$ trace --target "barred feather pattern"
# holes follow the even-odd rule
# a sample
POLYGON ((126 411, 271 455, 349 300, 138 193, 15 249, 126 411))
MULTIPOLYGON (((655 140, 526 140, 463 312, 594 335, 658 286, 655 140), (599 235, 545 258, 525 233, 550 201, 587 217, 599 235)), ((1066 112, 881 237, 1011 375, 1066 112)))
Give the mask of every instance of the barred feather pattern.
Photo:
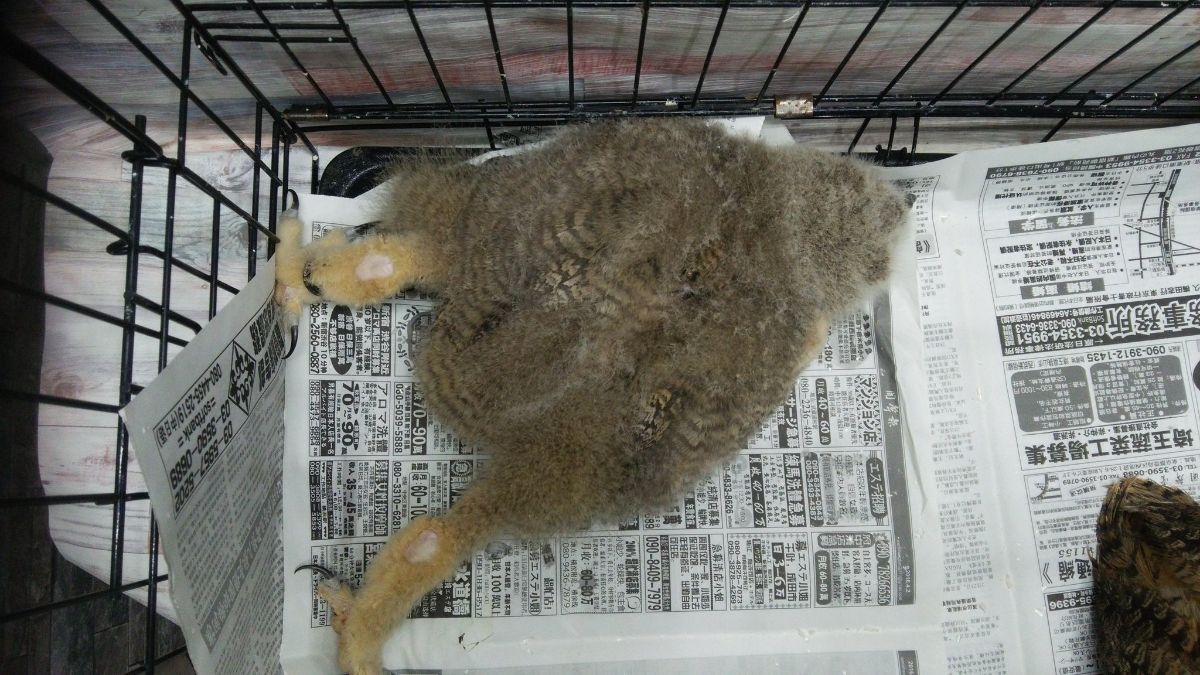
POLYGON ((1098 639, 1098 657, 1103 672, 1112 674, 1157 673, 1176 675, 1200 673, 1200 505, 1182 490, 1131 475, 1111 485, 1097 522, 1098 551, 1095 563, 1095 594, 1093 607, 1098 639))

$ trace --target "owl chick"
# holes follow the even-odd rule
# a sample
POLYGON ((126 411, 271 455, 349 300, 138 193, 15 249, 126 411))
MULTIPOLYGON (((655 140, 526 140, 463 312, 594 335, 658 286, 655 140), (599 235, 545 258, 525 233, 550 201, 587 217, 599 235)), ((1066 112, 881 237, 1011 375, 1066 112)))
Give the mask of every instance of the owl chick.
POLYGON ((829 321, 867 297, 889 275, 889 253, 908 214, 905 199, 865 164, 809 149, 768 147, 696 121, 645 120, 597 123, 567 128, 533 151, 483 163, 417 161, 399 167, 393 192, 376 225, 298 246, 298 222, 285 222, 277 267, 281 300, 292 305, 320 300, 349 305, 375 304, 411 287, 436 294, 442 302, 414 366, 426 389, 428 407, 462 439, 492 456, 487 469, 443 517, 417 519, 395 535, 375 558, 357 592, 335 582, 320 591, 334 610, 341 666, 357 675, 380 672, 382 643, 422 596, 454 572, 460 562, 503 533, 529 539, 568 532, 660 508, 734 454, 770 411, 784 400, 802 370, 825 341, 829 321))
POLYGON ((1132 475, 1110 486, 1097 522, 1098 552, 1094 565, 1095 573, 1094 614, 1098 639, 1098 658, 1103 672, 1114 674, 1152 673, 1166 675, 1200 674, 1200 507, 1186 492, 1132 475))

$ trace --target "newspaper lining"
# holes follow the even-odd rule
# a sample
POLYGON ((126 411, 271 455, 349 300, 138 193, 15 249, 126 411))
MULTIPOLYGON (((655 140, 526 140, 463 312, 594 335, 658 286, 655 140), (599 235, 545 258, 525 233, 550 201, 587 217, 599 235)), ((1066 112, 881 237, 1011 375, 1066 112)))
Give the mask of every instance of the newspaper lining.
POLYGON ((1108 485, 1126 474, 1138 474, 1200 494, 1200 448, 1197 428, 1200 380, 1200 139, 1200 124, 1100 138, 970 153, 923 166, 890 170, 891 176, 914 197, 933 446, 945 546, 945 626, 950 670, 963 673, 1045 672, 1096 673, 1091 614, 1095 519, 1108 485))
POLYGON ((280 671, 277 653, 282 634, 283 590, 283 549, 280 537, 284 408, 283 359, 285 344, 273 299, 273 260, 122 413, 147 486, 171 575, 171 591, 195 669, 202 673, 263 673, 280 671))
MULTIPOLYGON (((668 509, 540 543, 504 538, 466 561, 457 574, 421 603, 384 652, 389 665, 453 669, 575 663, 571 672, 652 672, 675 661, 681 671, 790 651, 796 668, 955 673, 1095 672, 1090 615, 1094 518, 1108 482, 1135 472, 1200 493, 1200 451, 1196 409, 1200 391, 1200 125, 969 154, 922 166, 887 171, 914 199, 917 296, 910 283, 833 325, 830 343, 741 453, 668 509)), ((281 369, 267 270, 246 288, 124 413, 150 491, 172 574, 172 590, 198 672, 272 672, 280 656, 287 673, 334 673, 334 637, 309 575, 284 573, 302 562, 319 562, 356 579, 389 533, 419 514, 445 512, 488 457, 458 442, 425 406, 421 386, 411 379, 412 327, 431 320, 435 301, 412 294, 375 308, 309 307, 301 323, 301 345, 281 369), (278 540, 281 473, 283 545, 278 540)), ((369 195, 357 200, 303 197, 303 214, 317 232, 365 221, 369 195)), ((777 128, 758 120, 740 131, 778 140, 777 128)))
MULTIPOLYGON (((782 633, 785 624, 818 626, 797 650, 841 652, 845 633, 869 628, 909 634, 898 644, 923 656, 940 648, 937 630, 939 575, 918 580, 918 548, 927 565, 936 559, 936 513, 920 492, 912 494, 914 444, 904 398, 923 408, 924 390, 901 392, 895 354, 920 359, 914 274, 910 267, 886 294, 833 323, 827 347, 733 461, 719 467, 663 513, 633 514, 626 520, 540 542, 503 538, 475 555, 413 610, 408 624, 385 650, 385 663, 438 668, 528 665, 531 654, 510 663, 499 645, 536 639, 547 643, 533 658, 562 662, 590 660, 575 650, 581 631, 613 643, 648 630, 668 631, 671 640, 647 644, 641 658, 691 653, 679 648, 686 636, 762 631, 782 633), (488 619, 488 640, 476 647, 464 636, 488 619)), ((425 406, 422 385, 412 378, 413 327, 432 320, 436 301, 410 293, 373 308, 312 305, 300 324, 301 343, 309 348, 305 363, 288 363, 289 396, 306 397, 306 416, 289 418, 287 447, 307 446, 304 457, 290 452, 285 481, 287 564, 319 563, 356 583, 387 537, 417 515, 444 513, 468 485, 487 455, 456 440, 425 406)), ((334 648, 327 606, 316 597, 314 579, 288 587, 289 622, 284 643, 285 663, 301 672, 312 661, 303 655, 334 648)), ((375 193, 353 200, 313 196, 301 197, 301 216, 317 239, 333 228, 369 220, 375 193)), ((893 659, 901 671, 918 671, 914 660, 893 659)), ((743 122, 732 131, 757 136, 760 130, 743 122)), ((623 656, 636 657, 639 653, 626 641, 623 656)), ((740 645, 729 654, 755 653, 740 645)))

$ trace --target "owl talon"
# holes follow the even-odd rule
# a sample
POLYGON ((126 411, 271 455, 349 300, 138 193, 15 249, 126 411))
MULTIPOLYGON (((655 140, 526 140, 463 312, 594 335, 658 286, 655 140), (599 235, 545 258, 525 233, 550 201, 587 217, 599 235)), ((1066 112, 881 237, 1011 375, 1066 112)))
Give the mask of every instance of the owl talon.
POLYGON ((325 579, 336 578, 336 574, 328 568, 316 563, 306 563, 298 566, 292 573, 297 573, 303 570, 307 570, 315 572, 320 575, 325 579))
POLYGON ((282 358, 286 360, 293 354, 297 345, 299 340, 298 333, 299 325, 294 324, 289 327, 290 344, 282 358))
POLYGON ((323 579, 317 586, 317 595, 328 604, 332 613, 331 620, 331 625, 336 633, 341 634, 354 603, 354 591, 337 577, 323 579))
POLYGON ((304 264, 302 271, 302 282, 304 286, 312 295, 320 297, 321 295, 321 288, 311 281, 312 271, 312 261, 309 261, 304 264))
POLYGON ((298 566, 293 573, 308 570, 313 572, 322 577, 317 586, 317 595, 329 606, 331 613, 330 624, 336 634, 341 635, 346 624, 350 612, 354 603, 354 591, 350 586, 340 579, 336 573, 326 567, 316 563, 309 563, 298 566))

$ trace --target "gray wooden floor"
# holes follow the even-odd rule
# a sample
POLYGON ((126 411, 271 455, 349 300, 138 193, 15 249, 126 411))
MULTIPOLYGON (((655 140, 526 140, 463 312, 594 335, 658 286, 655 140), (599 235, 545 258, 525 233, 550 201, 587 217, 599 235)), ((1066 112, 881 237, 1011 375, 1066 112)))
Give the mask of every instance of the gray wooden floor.
MULTIPOLYGON (((0 625, 0 674, 122 674, 144 662, 146 653, 147 609, 125 596, 109 596, 0 625)), ((16 612, 103 590, 107 585, 63 558, 51 541, 46 507, 0 508, 0 613, 16 612)), ((0 188, 0 204, 4 204, 7 218, 0 219, 0 234, 8 244, 0 262, 0 277, 35 289, 43 287, 43 205, 5 183, 0 188)), ((37 300, 6 294, 0 300, 0 326, 20 326, 21 330, 5 330, 0 348, 0 372, 3 385, 17 390, 36 390, 44 353, 44 309, 37 300)), ((43 492, 39 475, 37 405, 31 402, 7 401, 0 408, 0 446, 4 452, 0 466, 0 497, 37 497, 43 492)), ((0 131, 0 160, 6 169, 36 184, 44 184, 49 172, 49 156, 36 140, 8 125, 0 131)), ((168 653, 184 644, 179 629, 166 621, 158 621, 154 637, 158 653, 168 653)), ((192 672, 185 654, 163 664, 161 672, 176 674, 192 672)))

